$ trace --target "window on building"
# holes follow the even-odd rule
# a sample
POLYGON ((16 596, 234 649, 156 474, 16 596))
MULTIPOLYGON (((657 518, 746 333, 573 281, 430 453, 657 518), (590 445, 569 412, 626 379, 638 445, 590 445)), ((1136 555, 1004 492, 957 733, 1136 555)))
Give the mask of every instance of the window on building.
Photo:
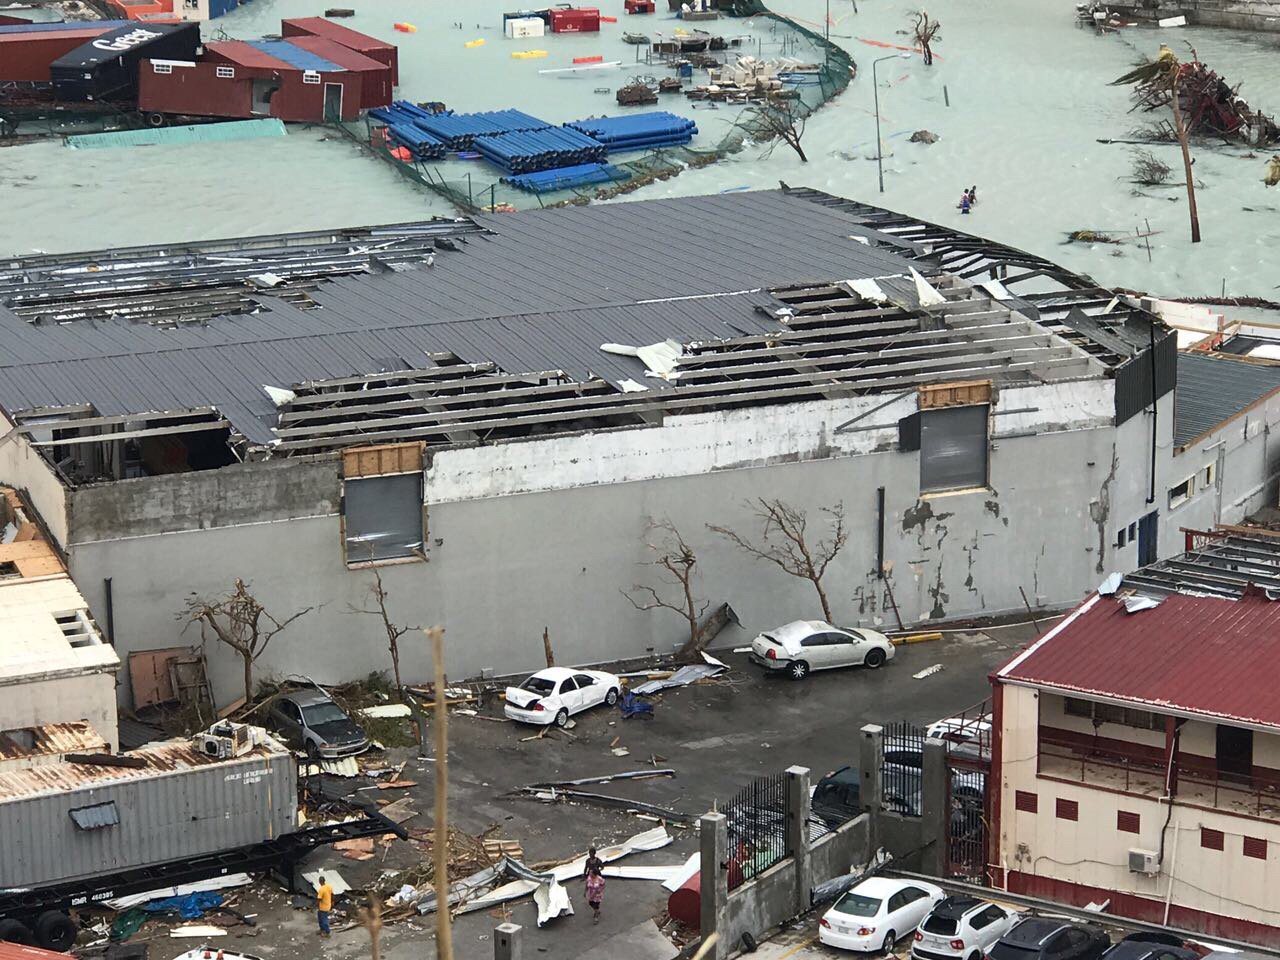
POLYGON ((235 71, 234 67, 228 66, 217 66, 215 71, 217 78, 226 78, 230 79, 235 77, 235 71))
POLYGON ((1246 836, 1242 838, 1243 844, 1242 852, 1245 857, 1266 860, 1268 851, 1267 841, 1265 839, 1246 836))
POLYGON ((1119 529, 1117 534, 1116 545, 1119 548, 1123 548, 1126 544, 1126 529, 1123 527, 1119 529))
POLYGON ((1057 819, 1072 821, 1078 821, 1079 816, 1078 802, 1059 798, 1056 800, 1055 813, 1057 819))
POLYGON ((1082 700, 1077 698, 1067 697, 1064 703, 1064 711, 1066 715, 1080 717, 1089 719, 1093 719, 1093 703, 1090 701, 1082 700))
POLYGON ((310 71, 304 71, 303 76, 303 83, 317 85, 321 83, 321 76, 318 72, 310 71))
POLYGON ((1168 505, 1169 509, 1173 509, 1188 501, 1194 492, 1195 484, 1195 477, 1189 477, 1181 483, 1169 489, 1168 494, 1168 505))
POLYGON ((172 64, 164 63, 153 63, 152 65, 154 74, 172 74, 172 64))
POLYGON ((1149 730, 1163 730, 1165 725, 1164 716, 1147 711, 1090 701, 1077 698, 1067 697, 1064 701, 1064 713, 1069 716, 1074 716, 1092 720, 1098 724, 1109 723, 1149 730))
POLYGON ((77 829, 87 831, 100 829, 120 823, 115 801, 106 802, 69 810, 69 814, 77 829))
POLYGON ((1137 522, 1135 521, 1128 526, 1128 538, 1130 542, 1136 541, 1137 533, 1137 522))
POLYGON ((988 404, 920 411, 920 488, 922 493, 954 490, 986 486, 988 479, 988 404))
POLYGON ((1201 827, 1201 847, 1207 849, 1220 851, 1224 850, 1224 836, 1223 832, 1219 830, 1201 827))
POLYGON ((1019 811, 1031 813, 1038 813, 1038 795, 1032 792, 1017 790, 1015 793, 1015 808, 1019 811))
POLYGON ((1117 831, 1122 832, 1136 834, 1140 833, 1140 814, 1121 810, 1117 812, 1117 831))
POLYGON ((1208 489, 1214 485, 1216 474, 1215 464, 1209 464, 1202 469, 1200 473, 1200 489, 1208 489))
POLYGON ((416 557, 424 553, 423 478, 421 473, 368 477, 344 481, 344 510, 346 557, 348 563, 354 563, 416 557))

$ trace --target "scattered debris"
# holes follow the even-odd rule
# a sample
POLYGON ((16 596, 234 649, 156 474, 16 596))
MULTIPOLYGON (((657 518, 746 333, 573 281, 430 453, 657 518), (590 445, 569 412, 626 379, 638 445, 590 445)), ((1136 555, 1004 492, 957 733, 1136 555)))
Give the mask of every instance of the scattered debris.
POLYGON ((515 860, 521 859, 524 854, 523 847, 519 841, 507 839, 484 839, 483 844, 486 853, 493 863, 497 863, 504 857, 509 857, 515 860))
POLYGON ((520 787, 515 793, 550 803, 562 800, 583 801, 626 811, 654 816, 665 822, 688 826, 696 822, 696 817, 668 808, 636 800, 599 794, 570 788, 558 788, 520 787))
POLYGON ((713 678, 728 669, 726 664, 702 651, 703 663, 684 666, 666 678, 652 680, 637 686, 630 691, 638 696, 644 696, 666 689, 688 685, 699 680, 713 678))
POLYGON ((112 899, 104 902, 104 905, 115 911, 125 911, 133 907, 143 905, 159 899, 177 897, 199 892, 225 889, 250 884, 253 879, 246 873, 236 873, 182 885, 160 888, 142 893, 112 899))
POLYGON ((189 924, 172 928, 169 933, 170 938, 202 938, 226 936, 228 931, 221 927, 210 925, 189 924))
POLYGON ((938 135, 926 129, 922 129, 914 132, 909 138, 909 142, 917 143, 930 144, 936 143, 940 138, 938 135))
POLYGON ((1068 234, 1068 242, 1122 244, 1123 240, 1101 231, 1083 229, 1073 231, 1068 234))
POLYGON ((404 797, 381 808, 379 814, 397 824, 403 824, 417 815, 419 811, 413 806, 414 800, 410 797, 404 797))
POLYGON ((1139 149, 1131 152, 1132 160, 1131 164, 1132 182, 1142 185, 1155 186, 1167 183, 1172 173, 1171 168, 1157 158, 1149 151, 1139 149))
POLYGON ((1274 186, 1280 183, 1280 155, 1274 155, 1268 163, 1267 172, 1264 178, 1264 183, 1268 186, 1274 186))
MULTIPOLYGON (((336 869, 328 868, 324 869, 318 869, 302 873, 301 877, 308 882, 311 889, 317 888, 319 876, 323 875, 330 886, 335 896, 340 896, 348 892, 352 889, 350 885, 336 869)), ((311 904, 307 903, 305 907, 310 908, 311 904)))
POLYGON ((918 672, 912 675, 914 679, 923 679, 938 673, 944 669, 943 664, 937 663, 918 672))
POLYGON ((669 891, 673 892, 679 889, 700 870, 700 853, 696 852, 689 856, 678 872, 670 878, 663 881, 662 886, 669 891))
POLYGON ((531 788, 543 789, 550 788, 571 787, 605 783, 618 780, 646 779, 665 776, 676 777, 676 770, 669 768, 620 772, 599 776, 557 781, 545 781, 527 785, 531 788))
POLYGON ((385 705, 362 708, 357 711, 360 716, 371 718, 406 718, 412 715, 411 709, 406 704, 387 704, 385 705))
POLYGON ((343 857, 350 860, 363 861, 371 859, 375 856, 374 851, 374 839, 369 837, 341 841, 333 844, 334 849, 341 851, 343 857))
POLYGON ((615 756, 620 757, 628 756, 630 752, 628 748, 624 747, 616 747, 611 749, 611 753, 615 756))
POLYGON ((395 789, 402 789, 412 787, 417 785, 417 781, 409 780, 396 779, 394 780, 384 781, 380 782, 376 785, 378 790, 395 789))

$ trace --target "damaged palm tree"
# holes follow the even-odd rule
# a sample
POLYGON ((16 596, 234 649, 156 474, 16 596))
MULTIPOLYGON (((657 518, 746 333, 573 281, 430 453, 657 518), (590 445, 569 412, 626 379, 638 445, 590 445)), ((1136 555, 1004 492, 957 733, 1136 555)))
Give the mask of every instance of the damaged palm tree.
POLYGON ((770 96, 747 111, 740 125, 755 140, 772 143, 784 142, 794 150, 801 162, 808 162, 801 142, 804 136, 808 112, 807 108, 799 99, 770 96))
POLYGON ((231 592, 227 597, 205 598, 192 594, 177 619, 199 625, 202 641, 207 642, 211 638, 235 651, 242 658, 245 701, 249 702, 252 698, 253 665, 266 649, 271 640, 293 623, 314 609, 310 606, 281 621, 267 611, 264 605, 250 594, 247 584, 241 578, 236 578, 231 592))
POLYGON ((658 578, 666 588, 675 587, 680 596, 676 600, 668 599, 653 586, 637 584, 622 594, 639 610, 667 609, 685 618, 689 632, 689 638, 677 655, 681 657, 696 653, 710 638, 709 624, 702 624, 702 618, 710 603, 695 596, 693 579, 698 561, 696 554, 669 518, 659 521, 649 518, 646 525, 645 538, 646 547, 655 558, 646 564, 659 569, 658 578))
POLYGON ((812 542, 806 512, 777 499, 761 499, 746 504, 761 524, 762 532, 759 541, 749 539, 728 528, 708 525, 710 530, 726 538, 750 555, 773 564, 789 575, 810 581, 817 592, 825 620, 832 623, 832 612, 822 580, 829 565, 847 542, 848 534, 844 524, 843 503, 821 509, 830 526, 829 536, 812 542))
POLYGON ((932 44, 941 41, 940 32, 940 23, 936 20, 930 18, 926 11, 921 10, 911 14, 912 20, 912 30, 914 41, 921 51, 925 65, 931 66, 933 62, 932 44))
POLYGON ((1162 45, 1158 58, 1143 64, 1112 82, 1112 85, 1135 85, 1135 96, 1138 105, 1154 111, 1158 106, 1167 104, 1172 110, 1176 136, 1182 152, 1188 197, 1192 243, 1198 243, 1201 239, 1187 130, 1182 104, 1183 96, 1187 91, 1182 85, 1186 66, 1198 66, 1198 60, 1193 60, 1192 64, 1182 65, 1168 47, 1162 45))

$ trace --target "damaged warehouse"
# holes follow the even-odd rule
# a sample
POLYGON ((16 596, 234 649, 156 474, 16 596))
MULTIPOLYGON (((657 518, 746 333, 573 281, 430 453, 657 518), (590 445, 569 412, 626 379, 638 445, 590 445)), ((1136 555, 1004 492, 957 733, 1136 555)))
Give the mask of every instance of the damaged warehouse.
MULTIPOLYGON (((238 577, 280 615, 314 608, 261 656, 259 674, 304 673, 324 683, 363 674, 386 658, 381 629, 357 616, 377 571, 400 620, 447 625, 451 674, 506 673, 542 664, 544 625, 564 662, 588 663, 669 651, 681 642, 678 621, 634 607, 619 592, 642 575, 648 519, 667 517, 697 549, 701 596, 732 608, 745 632, 820 613, 803 581, 774 574, 707 526, 753 530, 752 499, 776 498, 813 515, 840 504, 849 540, 825 576, 836 621, 889 627, 1025 609, 1069 605, 1098 583, 1100 573, 1173 552, 1182 535, 1156 519, 1172 462, 1176 339, 1151 313, 1046 260, 825 193, 783 190, 637 202, 232 241, 22 259, 0 269, 0 400, 9 430, 0 449, 0 480, 25 490, 94 611, 111 610, 111 638, 121 654, 197 642, 177 618, 189 594, 223 595, 238 577), (1138 552, 1117 550, 1114 525, 1143 518, 1138 552)), ((235 654, 206 649, 216 698, 230 701, 240 685, 235 654)), ((405 677, 426 676, 426 650, 405 644, 405 677)))

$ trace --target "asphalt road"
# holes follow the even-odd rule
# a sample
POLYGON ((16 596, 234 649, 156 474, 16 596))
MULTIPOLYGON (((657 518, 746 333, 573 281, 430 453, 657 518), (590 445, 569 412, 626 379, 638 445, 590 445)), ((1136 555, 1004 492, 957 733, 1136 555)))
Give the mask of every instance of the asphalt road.
MULTIPOLYGON (((453 826, 477 833, 497 824, 502 836, 522 842, 527 863, 564 859, 653 827, 653 823, 614 810, 577 805, 551 804, 509 796, 511 788, 532 782, 600 775, 647 766, 654 755, 678 777, 609 784, 591 789, 700 814, 731 795, 748 780, 798 764, 810 767, 815 779, 831 769, 855 761, 856 733, 865 723, 903 720, 924 723, 960 712, 989 696, 988 673, 1034 636, 1029 626, 948 635, 946 640, 901 647, 895 660, 878 671, 855 669, 815 674, 800 683, 763 675, 740 654, 723 654, 732 669, 720 681, 666 692, 656 699, 653 718, 623 720, 617 712, 602 708, 577 716, 572 740, 554 736, 521 742, 536 729, 455 714, 450 721, 450 814, 453 826), (942 670, 920 680, 912 675, 937 663, 942 670), (610 753, 613 738, 630 751, 625 758, 610 753)), ((515 902, 503 910, 459 916, 453 928, 456 960, 490 960, 492 928, 506 918, 525 927, 525 956, 570 960, 606 943, 611 960, 655 960, 650 950, 628 948, 619 936, 665 911, 667 893, 656 881, 609 880, 601 924, 593 925, 579 884, 568 885, 577 914, 537 929, 531 900, 515 902)), ((290 907, 286 895, 263 885, 239 897, 238 910, 259 913, 257 935, 222 937, 217 945, 274 960, 321 956, 345 959, 368 956, 368 934, 360 927, 343 930, 337 917, 332 940, 318 940, 312 913, 290 907)), ((328 849, 314 855, 306 868, 333 867, 356 889, 410 865, 420 856, 413 846, 398 840, 372 861, 353 862, 328 849)), ((386 960, 419 960, 436 955, 430 917, 384 926, 381 953, 386 960)), ((366 791, 362 797, 413 796, 420 814, 405 826, 430 828, 435 764, 407 751, 392 752, 391 760, 409 759, 402 776, 418 783, 406 791, 366 791)), ((673 829, 674 842, 665 849, 628 858, 627 863, 679 864, 698 846, 695 831, 673 829)), ((500 717, 500 704, 493 703, 483 712, 500 717)))

